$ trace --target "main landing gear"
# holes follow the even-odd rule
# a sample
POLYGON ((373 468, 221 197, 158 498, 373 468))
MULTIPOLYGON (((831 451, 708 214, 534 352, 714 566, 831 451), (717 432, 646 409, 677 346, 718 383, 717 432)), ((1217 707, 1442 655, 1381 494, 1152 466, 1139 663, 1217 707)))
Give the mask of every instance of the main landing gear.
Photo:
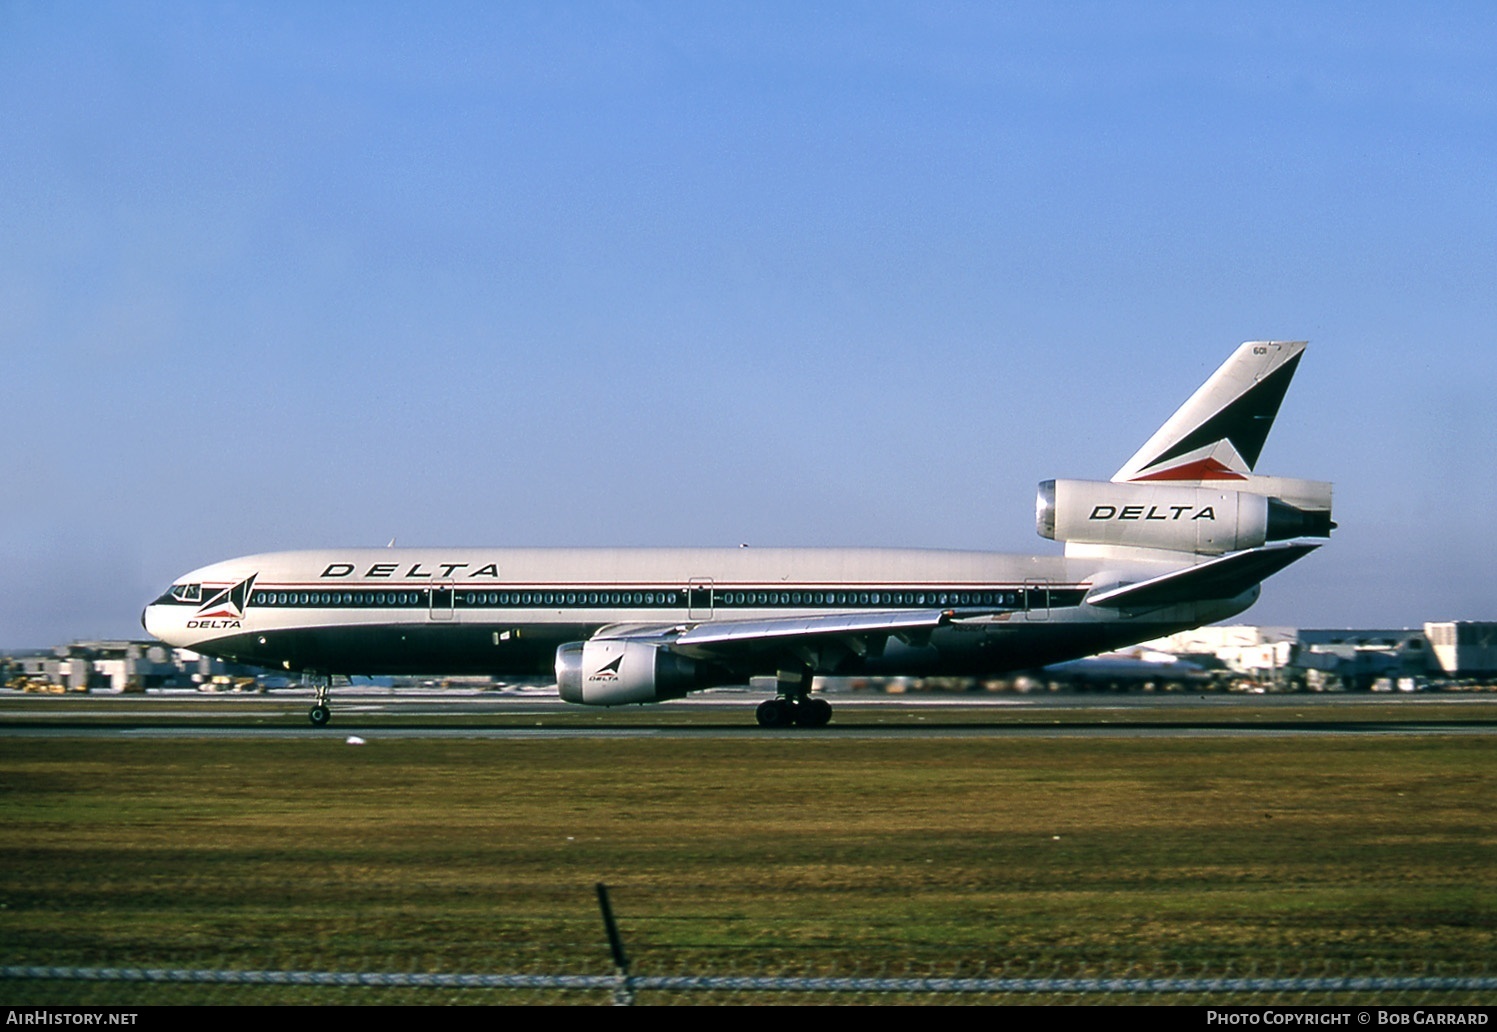
POLYGON ((760 703, 756 711, 756 718, 760 726, 774 728, 794 726, 809 727, 825 727, 832 717, 832 706, 823 698, 809 696, 812 677, 810 670, 782 671, 777 672, 777 697, 760 703))
POLYGON ((328 703, 328 697, 331 685, 331 675, 314 674, 309 676, 316 691, 314 704, 309 713, 310 722, 316 727, 323 727, 330 721, 331 713, 328 703))

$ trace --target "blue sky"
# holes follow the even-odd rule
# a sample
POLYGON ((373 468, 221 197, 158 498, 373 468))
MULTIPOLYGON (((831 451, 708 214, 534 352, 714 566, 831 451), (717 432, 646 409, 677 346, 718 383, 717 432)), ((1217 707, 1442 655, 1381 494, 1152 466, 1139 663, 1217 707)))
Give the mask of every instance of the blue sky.
POLYGON ((1412 626, 1428 619, 1493 619, 1497 356, 1497 9, 1487 5, 734 4, 0 3, 0 348, 7 385, 0 449, 0 648, 139 633, 139 608, 181 572, 219 558, 281 548, 400 544, 851 544, 1055 551, 1033 533, 1034 484, 1051 476, 1108 477, 1242 339, 1311 339, 1259 470, 1336 481, 1339 530, 1330 546, 1270 581, 1248 620, 1309 626, 1412 626))

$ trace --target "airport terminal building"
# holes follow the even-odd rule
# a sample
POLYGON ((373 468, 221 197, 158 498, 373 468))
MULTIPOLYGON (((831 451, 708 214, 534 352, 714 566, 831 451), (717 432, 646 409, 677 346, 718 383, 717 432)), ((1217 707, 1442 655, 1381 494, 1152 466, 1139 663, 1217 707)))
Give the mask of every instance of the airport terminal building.
POLYGON ((1150 644, 1164 652, 1177 655, 1212 655, 1233 671, 1292 688, 1366 690, 1401 688, 1405 690, 1463 682, 1490 681, 1497 677, 1497 622, 1446 621, 1425 623, 1421 629, 1306 629, 1248 626, 1209 626, 1179 633, 1150 644))

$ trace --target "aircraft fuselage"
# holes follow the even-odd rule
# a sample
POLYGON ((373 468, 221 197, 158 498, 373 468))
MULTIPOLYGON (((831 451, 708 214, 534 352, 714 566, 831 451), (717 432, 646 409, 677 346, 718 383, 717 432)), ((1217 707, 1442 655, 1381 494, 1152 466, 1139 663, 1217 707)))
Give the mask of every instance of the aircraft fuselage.
MULTIPOLYGON (((145 609, 144 627, 162 641, 239 662, 297 671, 354 675, 433 673, 533 676, 551 671, 558 646, 618 625, 697 626, 719 621, 732 624, 940 610, 952 617, 925 636, 892 637, 881 650, 823 650, 831 659, 817 661, 816 672, 990 675, 1075 657, 1230 616, 1253 603, 1257 590, 1233 598, 1130 613, 1085 605, 1099 563, 1071 558, 910 549, 454 549, 337 550, 272 553, 218 563, 189 573, 145 609)), ((784 651, 771 642, 724 666, 734 675, 773 673, 784 651)), ((1133 564, 1141 576, 1171 567, 1163 564, 1133 564)))

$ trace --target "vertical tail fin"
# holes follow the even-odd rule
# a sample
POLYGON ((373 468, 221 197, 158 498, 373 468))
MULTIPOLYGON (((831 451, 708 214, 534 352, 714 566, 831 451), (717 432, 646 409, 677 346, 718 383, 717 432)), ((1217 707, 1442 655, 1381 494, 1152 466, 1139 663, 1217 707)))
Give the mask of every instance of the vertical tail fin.
POLYGON ((1256 341, 1242 344, 1113 477, 1112 481, 1239 481, 1249 479, 1307 342, 1256 341))

